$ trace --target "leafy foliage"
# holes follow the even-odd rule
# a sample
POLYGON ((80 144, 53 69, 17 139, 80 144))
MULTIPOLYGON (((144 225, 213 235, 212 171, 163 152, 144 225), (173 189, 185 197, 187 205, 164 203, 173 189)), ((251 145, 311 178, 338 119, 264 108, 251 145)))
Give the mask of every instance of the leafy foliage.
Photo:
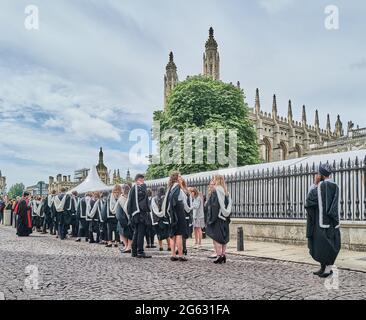
POLYGON ((23 183, 17 183, 13 185, 12 185, 9 190, 8 194, 9 198, 14 199, 18 196, 22 196, 23 193, 25 189, 25 187, 23 183))
MULTIPOLYGON (((245 97, 243 91, 231 84, 227 84, 204 76, 196 76, 189 78, 185 81, 179 83, 174 89, 169 97, 167 107, 164 112, 160 111, 154 113, 154 121, 160 120, 160 128, 161 132, 168 129, 176 129, 182 132, 187 128, 192 129, 213 129, 216 133, 218 129, 236 129, 238 141, 237 152, 237 164, 241 165, 254 164, 259 162, 258 150, 256 134, 252 124, 248 117, 248 106, 244 101, 245 97)), ((205 160, 203 164, 190 164, 150 164, 146 174, 149 179, 164 177, 174 170, 178 170, 183 174, 219 169, 222 168, 216 160, 215 164, 208 164, 205 160)), ((204 144, 204 154, 206 155, 208 145, 204 144)), ((161 143, 161 150, 167 143, 166 141, 161 143)), ((226 147, 228 150, 228 139, 226 139, 226 147)), ((183 140, 181 153, 183 158, 183 140)))

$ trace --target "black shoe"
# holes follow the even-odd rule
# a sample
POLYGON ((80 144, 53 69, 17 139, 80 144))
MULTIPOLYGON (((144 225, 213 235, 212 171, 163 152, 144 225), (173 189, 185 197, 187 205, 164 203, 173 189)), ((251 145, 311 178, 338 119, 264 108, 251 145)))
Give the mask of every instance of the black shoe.
POLYGON ((121 251, 121 253, 128 254, 128 253, 132 253, 132 250, 123 250, 125 251, 121 251))
POLYGON ((226 263, 226 255, 223 255, 223 263, 226 263))
POLYGON ((318 276, 321 278, 326 278, 333 274, 333 271, 332 270, 328 273, 323 272, 323 273, 318 276))
POLYGON ((217 264, 221 264, 222 263, 224 259, 223 256, 218 256, 216 260, 214 260, 214 263, 217 264))
POLYGON ((81 242, 81 239, 79 238, 74 241, 76 242, 81 242))
POLYGON ((159 247, 159 251, 163 251, 165 250, 161 247, 160 249, 159 247))
POLYGON ((137 253, 132 252, 131 255, 133 257, 137 257, 137 253))
POLYGON ((145 259, 148 258, 152 258, 152 256, 148 255, 145 253, 141 254, 139 254, 138 253, 137 258, 141 258, 145 259))
POLYGON ((187 250, 184 250, 183 253, 185 255, 187 255, 187 250))
POLYGON ((115 242, 114 247, 116 247, 117 249, 118 245, 117 242, 116 244, 115 242))
POLYGON ((178 257, 174 256, 173 258, 173 256, 169 259, 172 261, 177 261, 180 259, 178 257))
POLYGON ((155 245, 151 245, 150 248, 156 248, 156 246, 155 245))
POLYGON ((167 248, 167 251, 171 251, 171 248, 167 248))
POLYGON ((179 257, 179 261, 183 262, 188 261, 188 259, 184 257, 179 257))
POLYGON ((151 246, 150 245, 146 245, 145 249, 146 248, 151 248, 151 246))
POLYGON ((313 271, 313 275, 315 275, 319 276, 324 273, 325 269, 325 267, 321 267, 318 271, 314 272, 313 271))
POLYGON ((106 244, 105 247, 110 248, 112 247, 112 244, 106 244))

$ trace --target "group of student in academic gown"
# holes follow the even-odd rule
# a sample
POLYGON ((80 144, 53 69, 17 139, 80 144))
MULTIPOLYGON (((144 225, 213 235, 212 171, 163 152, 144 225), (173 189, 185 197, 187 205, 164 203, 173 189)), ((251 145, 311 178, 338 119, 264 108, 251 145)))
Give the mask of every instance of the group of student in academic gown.
MULTIPOLYGON (((76 241, 81 241, 82 236, 91 243, 104 243, 108 248, 123 243, 122 253, 129 253, 136 258, 150 258, 151 256, 145 253, 144 247, 145 237, 148 248, 154 247, 154 235, 158 238, 159 248, 161 252, 165 241, 171 254, 171 261, 187 261, 187 239, 194 231, 195 245, 200 246, 202 238, 202 231, 205 227, 206 233, 213 241, 215 253, 212 257, 215 264, 226 263, 226 248, 230 238, 229 229, 232 202, 223 176, 217 175, 210 182, 206 199, 196 188, 189 188, 181 175, 177 171, 169 177, 167 189, 160 187, 154 196, 147 187, 142 174, 137 175, 133 186, 127 184, 115 186, 111 194, 98 192, 88 193, 79 198, 77 193, 67 194, 63 188, 58 196, 54 192, 46 198, 31 198, 27 192, 17 203, 13 212, 17 215, 17 236, 28 236, 35 230, 44 233, 48 231, 61 239, 65 239, 71 229, 71 236, 77 237, 76 241)), ((341 247, 339 203, 339 188, 331 178, 332 168, 327 164, 319 165, 319 171, 306 199, 308 247, 311 255, 320 265, 320 269, 313 273, 323 278, 332 274, 332 269, 341 247)))

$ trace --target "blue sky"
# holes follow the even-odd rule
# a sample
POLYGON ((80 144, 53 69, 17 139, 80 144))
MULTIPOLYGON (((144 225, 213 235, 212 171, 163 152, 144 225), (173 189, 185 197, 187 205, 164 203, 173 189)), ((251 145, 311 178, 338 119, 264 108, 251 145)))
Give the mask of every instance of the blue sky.
POLYGON ((75 169, 96 164, 99 146, 105 149, 105 162, 110 169, 120 168, 124 173, 130 167, 134 173, 145 168, 129 162, 128 151, 132 144, 128 139, 130 130, 136 128, 150 129, 152 112, 163 106, 163 74, 170 50, 174 51, 180 79, 202 72, 202 55, 210 26, 214 27, 221 58, 221 78, 229 83, 239 80, 246 94, 248 104, 252 106, 256 87, 260 88, 262 107, 265 111, 271 111, 271 97, 276 92, 280 114, 287 116, 287 99, 292 99, 295 119, 301 120, 301 105, 307 105, 309 123, 313 121, 315 109, 319 109, 321 121, 324 127, 328 111, 333 124, 340 113, 345 127, 349 119, 362 126, 366 126, 365 104, 366 54, 365 33, 366 3, 362 1, 311 0, 306 2, 299 0, 205 0, 195 1, 141 0, 137 1, 103 0, 59 0, 55 1, 37 0, 2 0, 0 7, 0 169, 8 178, 8 185, 22 181, 28 186, 58 173, 72 174, 75 169), (338 5, 340 15, 340 29, 331 31, 324 27, 325 7, 330 4, 338 5), (25 30, 25 7, 30 4, 38 5, 40 18, 40 29, 36 31, 25 30))

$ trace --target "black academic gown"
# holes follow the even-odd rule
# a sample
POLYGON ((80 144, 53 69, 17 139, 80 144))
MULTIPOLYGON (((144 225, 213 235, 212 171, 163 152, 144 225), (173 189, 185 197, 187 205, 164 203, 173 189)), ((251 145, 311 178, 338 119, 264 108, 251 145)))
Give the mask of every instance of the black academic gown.
POLYGON ((175 186, 172 190, 169 191, 168 200, 167 206, 170 225, 170 237, 178 236, 179 235, 184 237, 188 237, 188 231, 187 227, 186 216, 183 202, 179 198, 181 190, 179 186, 175 186))
POLYGON ((341 236, 339 226, 340 221, 338 203, 339 189, 337 185, 330 181, 326 180, 317 187, 314 187, 308 194, 305 207, 307 211, 307 234, 309 251, 314 260, 324 265, 333 265, 337 257, 341 247, 341 236))
POLYGON ((44 215, 44 226, 46 226, 50 227, 52 223, 51 213, 51 209, 48 205, 48 198, 45 198, 43 201, 43 208, 42 208, 44 215))
POLYGON ((18 205, 17 208, 17 234, 19 237, 28 236, 32 233, 32 225, 31 208, 29 204, 29 200, 23 199, 22 199, 18 205))
POLYGON ((63 211, 59 212, 56 211, 56 215, 57 215, 59 220, 59 224, 66 226, 70 225, 71 219, 71 213, 69 209, 71 199, 69 195, 65 194, 55 195, 62 201, 65 196, 66 198, 64 206, 63 211))
MULTIPOLYGON (((153 227, 159 241, 165 240, 165 239, 169 238, 169 220, 167 216, 165 214, 163 217, 159 217, 155 214, 153 210, 151 208, 151 216, 153 227)), ((162 209, 162 205, 164 198, 164 196, 160 198, 159 196, 155 196, 153 199, 157 206, 159 211, 163 210, 162 209)))
MULTIPOLYGON (((219 217, 220 205, 218 199, 217 192, 214 190, 211 194, 207 202, 207 223, 206 232, 209 237, 220 244, 224 245, 228 243, 230 239, 230 229, 229 231, 230 218, 229 217, 224 220, 219 217)), ((229 201, 228 197, 226 195, 225 200, 225 206, 227 206, 229 201)))
POLYGON ((121 235, 129 240, 132 240, 133 236, 133 229, 129 218, 128 215, 119 203, 118 203, 116 211, 116 218, 118 222, 118 228, 120 235, 121 235))
POLYGON ((139 213, 134 213, 137 211, 136 200, 136 189, 135 185, 129 192, 129 197, 127 206, 127 210, 132 222, 132 227, 139 223, 142 223, 146 225, 149 224, 149 220, 150 218, 148 214, 149 210, 149 200, 147 194, 147 188, 145 184, 137 186, 138 194, 138 199, 139 213))
POLYGON ((79 200, 79 201, 76 214, 78 223, 78 237, 87 237, 88 235, 88 224, 86 216, 86 202, 85 197, 84 197, 79 200))

